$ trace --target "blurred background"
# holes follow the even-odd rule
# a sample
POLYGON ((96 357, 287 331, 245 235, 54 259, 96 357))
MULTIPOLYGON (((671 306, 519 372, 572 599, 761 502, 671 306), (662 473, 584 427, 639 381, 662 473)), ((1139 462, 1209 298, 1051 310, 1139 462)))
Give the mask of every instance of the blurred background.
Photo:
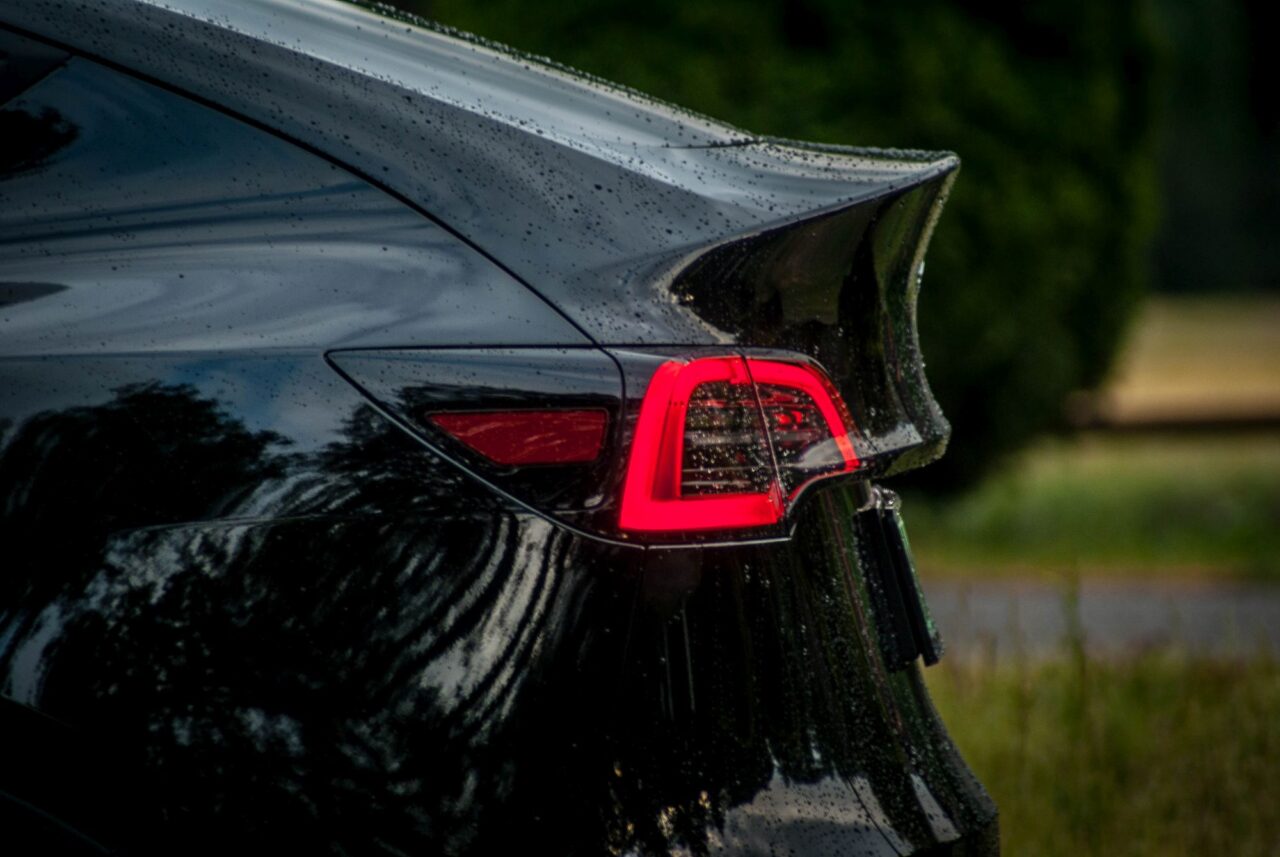
POLYGON ((958 744, 1000 804, 1006 854, 1280 854, 1280 387, 1280 64, 1274 3, 1207 0, 869 3, 844 0, 646 0, 402 0, 405 10, 581 69, 763 134, 844 144, 954 150, 964 164, 930 250, 920 309, 921 338, 932 384, 955 428, 948 456, 898 485, 933 612, 949 642, 949 656, 926 676, 958 744))

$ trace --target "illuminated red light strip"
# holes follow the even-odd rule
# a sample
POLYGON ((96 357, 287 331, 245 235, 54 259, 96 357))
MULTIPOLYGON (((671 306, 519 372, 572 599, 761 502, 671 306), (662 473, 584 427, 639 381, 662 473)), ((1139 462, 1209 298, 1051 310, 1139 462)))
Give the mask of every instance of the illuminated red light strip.
MULTIPOLYGON (((859 462, 850 439, 852 421, 837 391, 819 368, 806 363, 736 356, 718 356, 687 361, 671 360, 662 364, 652 377, 641 404, 624 480, 619 522, 622 530, 641 532, 683 532, 758 528, 775 524, 783 518, 788 503, 815 480, 857 469, 859 462), (839 469, 815 473, 784 497, 781 476, 773 464, 767 488, 750 492, 686 495, 682 492, 685 436, 690 400, 701 385, 719 383, 751 389, 750 402, 759 384, 803 393, 814 403, 844 463, 839 469)), ((583 463, 596 460, 603 449, 607 418, 603 409, 564 410, 458 411, 425 414, 431 423, 497 465, 512 466, 583 463)), ((770 436, 764 413, 756 406, 761 444, 770 436)))
MULTIPOLYGON (((852 422, 837 391, 817 368, 804 364, 732 356, 697 359, 689 362, 667 361, 656 370, 642 401, 624 483, 619 522, 623 531, 670 532, 761 527, 779 522, 785 511, 780 479, 775 470, 767 492, 682 497, 680 491, 686 418, 690 396, 700 384, 722 381, 735 384, 765 383, 803 391, 815 402, 845 463, 841 473, 855 470, 859 463, 848 435, 852 422)), ((793 499, 805 485, 831 473, 817 475, 792 491, 793 499)))
MULTIPOLYGON (((840 472, 851 472, 858 467, 859 461, 849 436, 853 423, 842 398, 826 376, 815 366, 747 358, 747 365, 756 384, 769 384, 791 388, 806 393, 817 406, 844 461, 844 466, 840 472)), ((803 482, 791 492, 789 499, 793 499, 808 485, 814 481, 834 474, 819 474, 803 482)))
POLYGON ((625 479, 620 516, 620 528, 633 531, 685 531, 763 526, 778 522, 782 513, 781 491, 774 479, 768 492, 702 496, 691 498, 680 498, 683 439, 689 396, 698 385, 710 382, 750 383, 741 357, 706 358, 690 362, 669 361, 658 368, 643 399, 625 479))

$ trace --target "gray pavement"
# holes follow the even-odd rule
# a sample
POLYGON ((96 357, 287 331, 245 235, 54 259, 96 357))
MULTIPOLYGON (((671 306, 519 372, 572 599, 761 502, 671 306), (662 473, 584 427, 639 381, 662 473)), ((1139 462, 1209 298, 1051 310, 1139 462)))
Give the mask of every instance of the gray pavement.
POLYGON ((1151 649, 1172 647, 1197 655, 1228 658, 1251 657, 1263 652, 1280 657, 1280 585, 1196 582, 1083 580, 1074 600, 1067 586, 1049 583, 993 580, 957 582, 923 579, 932 614, 946 642, 948 657, 1005 659, 1021 655, 1036 658, 1063 652, 1073 625, 1078 628, 1087 651, 1100 656, 1123 656, 1151 649))

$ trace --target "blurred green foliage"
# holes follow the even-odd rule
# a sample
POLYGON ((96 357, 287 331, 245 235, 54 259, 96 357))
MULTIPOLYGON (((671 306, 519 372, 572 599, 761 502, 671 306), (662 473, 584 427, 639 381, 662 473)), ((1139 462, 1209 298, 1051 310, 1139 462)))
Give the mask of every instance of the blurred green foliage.
POLYGON ((759 133, 831 143, 954 150, 963 158, 962 172, 933 241, 920 310, 921 337, 934 390, 954 426, 952 453, 925 472, 935 485, 960 485, 1061 417, 1064 395, 1102 379, 1142 291, 1155 206, 1152 71, 1155 56, 1146 6, 1105 0, 1019 4, 973 3, 870 4, 833 0, 709 2, 569 0, 403 0, 399 5, 442 22, 587 71, 759 133))
POLYGON ((1280 101, 1274 83, 1280 76, 1280 52, 1273 47, 1280 20, 1280 7, 1263 0, 1156 0, 1158 31, 1169 58, 1167 84, 1163 87, 1159 112, 1162 215, 1154 250, 1155 287, 1163 291, 1192 293, 1280 289, 1280 251, 1274 237, 1280 229, 1280 101))

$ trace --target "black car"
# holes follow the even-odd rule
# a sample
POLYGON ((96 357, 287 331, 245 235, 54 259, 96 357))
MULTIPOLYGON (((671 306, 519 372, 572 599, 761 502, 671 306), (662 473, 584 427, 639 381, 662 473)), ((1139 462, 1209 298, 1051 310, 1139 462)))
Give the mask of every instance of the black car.
POLYGON ((174 854, 994 854, 996 810, 945 735, 920 676, 942 653, 917 585, 895 496, 876 482, 941 455, 949 429, 927 387, 914 324, 924 248, 958 163, 950 154, 835 148, 761 138, 576 73, 381 11, 328 2, 6 0, 0 21, 0 852, 174 854))

